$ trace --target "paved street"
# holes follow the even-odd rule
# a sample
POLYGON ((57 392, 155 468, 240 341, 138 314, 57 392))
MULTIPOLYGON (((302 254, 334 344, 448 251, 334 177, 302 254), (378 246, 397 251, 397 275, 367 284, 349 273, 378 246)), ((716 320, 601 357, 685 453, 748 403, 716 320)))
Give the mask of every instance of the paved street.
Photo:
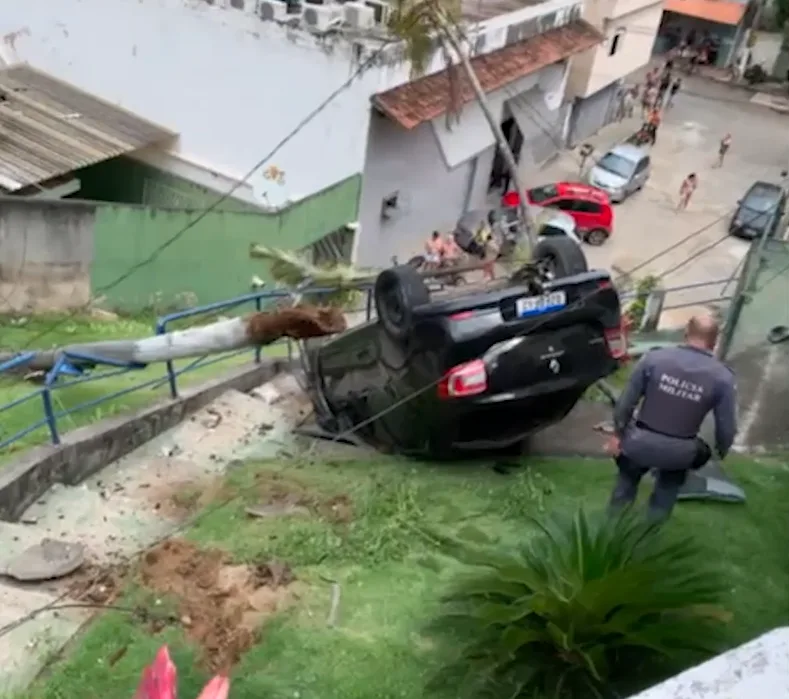
MULTIPOLYGON (((743 90, 695 78, 688 83, 664 118, 656 145, 652 150, 653 172, 647 187, 616 208, 614 236, 601 248, 585 248, 592 266, 628 270, 701 228, 707 229, 636 273, 636 277, 667 271, 724 237, 730 216, 737 201, 755 179, 779 181, 779 173, 789 162, 789 140, 787 136, 787 118, 767 108, 749 103, 751 94, 743 90), (675 210, 680 183, 689 172, 697 172, 700 183, 688 210, 679 214, 675 210), (727 130, 732 133, 733 143, 723 169, 714 168, 719 140, 727 130)), ((748 243, 725 237, 722 242, 666 277, 663 284, 668 288, 698 282, 725 279, 731 276, 747 251, 748 243)), ((572 180, 578 177, 578 155, 567 150, 540 173, 540 181, 572 180)), ((639 118, 628 123, 609 126, 589 141, 595 144, 597 156, 638 128, 639 118)), ((672 293, 667 297, 667 306, 703 301, 718 296, 724 284, 698 289, 672 293)), ((670 313, 665 319, 670 325, 681 323, 691 310, 670 313)), ((532 173, 528 178, 529 184, 539 184, 532 173)))

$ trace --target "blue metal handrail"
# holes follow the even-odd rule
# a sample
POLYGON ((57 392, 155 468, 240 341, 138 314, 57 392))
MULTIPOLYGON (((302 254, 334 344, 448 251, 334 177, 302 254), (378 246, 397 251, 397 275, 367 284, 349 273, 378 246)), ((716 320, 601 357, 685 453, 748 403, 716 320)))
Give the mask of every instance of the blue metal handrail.
MULTIPOLYGON (((0 435, 0 450, 5 448, 43 427, 48 429, 50 443, 58 446, 61 442, 58 420, 68 415, 92 408, 111 400, 145 388, 156 390, 166 383, 172 398, 178 398, 178 377, 191 371, 217 363, 251 350, 247 348, 211 357, 199 357, 183 367, 176 369, 173 362, 167 362, 165 376, 157 377, 65 409, 56 410, 53 399, 54 391, 143 369, 146 365, 66 350, 58 354, 54 364, 45 375, 43 386, 0 407, 0 415, 29 402, 40 398, 43 409, 42 418, 13 434, 6 436, 0 435), (106 367, 109 371, 100 371, 87 375, 97 367, 106 367), (91 368, 83 366, 87 361, 91 368)), ((288 290, 270 289, 246 294, 225 301, 199 306, 165 315, 157 319, 154 328, 156 334, 166 333, 170 324, 178 320, 236 308, 253 303, 255 310, 260 311, 270 302, 290 297, 288 290)), ((37 356, 37 352, 23 352, 0 364, 0 374, 24 368, 37 356)), ((305 296, 317 296, 338 291, 338 287, 308 287, 301 292, 305 296)), ((371 305, 370 295, 371 283, 343 286, 369 292, 366 307, 369 316, 371 305)), ((260 363, 262 347, 256 347, 252 350, 255 362, 260 363)), ((292 345, 288 339, 288 355, 292 358, 292 345)))
MULTIPOLYGON (((164 375, 66 409, 56 410, 53 405, 53 394, 57 390, 143 369, 147 366, 78 352, 65 351, 59 354, 53 367, 46 373, 43 387, 0 406, 0 415, 40 397, 43 408, 43 417, 14 434, 4 438, 0 435, 0 450, 5 448, 43 427, 47 427, 51 443, 58 446, 61 442, 57 419, 145 388, 156 389, 167 383, 171 398, 178 398, 178 377, 191 371, 240 355, 249 350, 243 349, 209 358, 205 356, 195 359, 184 367, 176 369, 173 362, 166 362, 166 371, 164 375), (87 375, 88 371, 100 366, 112 369, 87 375), (93 365, 90 369, 83 366, 86 361, 93 365)), ((268 303, 292 297, 294 292, 278 289, 262 289, 224 301, 203 305, 164 315, 157 319, 154 329, 157 335, 165 334, 172 323, 176 321, 225 310, 235 309, 252 303, 256 311, 262 311, 268 303)), ((363 282, 336 287, 307 287, 300 290, 302 296, 313 297, 336 292, 342 288, 366 292, 366 304, 355 312, 365 311, 365 317, 369 320, 373 312, 372 282, 363 282)), ((26 367, 36 356, 37 352, 24 352, 0 364, 0 374, 26 367)), ((668 288, 662 290, 667 293, 728 283, 729 278, 668 288)), ((254 347, 254 362, 260 363, 262 347, 254 347)), ((623 301, 633 299, 636 294, 631 292, 620 295, 623 301)), ((289 338, 286 342, 289 360, 292 357, 292 344, 289 338)), ((664 307, 666 309, 701 303, 697 302, 664 307)))

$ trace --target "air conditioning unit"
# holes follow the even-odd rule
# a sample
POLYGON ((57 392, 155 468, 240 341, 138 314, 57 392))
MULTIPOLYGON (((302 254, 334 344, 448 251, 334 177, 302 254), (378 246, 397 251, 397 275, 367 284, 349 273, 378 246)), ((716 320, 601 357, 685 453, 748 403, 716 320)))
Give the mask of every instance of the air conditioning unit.
POLYGON ((388 24, 391 7, 385 0, 364 0, 365 5, 373 10, 375 24, 380 26, 388 24))
POLYGON ((260 19, 264 21, 283 21, 287 19, 288 13, 288 4, 279 0, 260 0, 258 11, 260 19))
POLYGON ((302 17, 303 21, 309 28, 321 31, 325 31, 335 24, 342 20, 343 16, 342 8, 338 5, 308 5, 304 7, 302 17))
POLYGON ((363 2, 348 2, 343 5, 345 23, 351 27, 364 30, 369 29, 375 26, 375 10, 367 5, 363 2))

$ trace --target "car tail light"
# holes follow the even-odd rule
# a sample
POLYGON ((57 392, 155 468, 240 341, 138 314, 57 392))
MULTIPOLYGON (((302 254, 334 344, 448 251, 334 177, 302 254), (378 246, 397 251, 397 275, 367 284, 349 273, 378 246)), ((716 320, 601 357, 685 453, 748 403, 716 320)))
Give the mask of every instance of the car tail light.
POLYGON ((487 390, 487 373, 484 361, 480 360, 473 361, 458 365, 447 372, 438 385, 438 396, 443 399, 460 398, 481 394, 487 390))
POLYGON ((466 320, 473 317, 476 313, 473 311, 462 311, 449 316, 449 320, 458 321, 466 320))
POLYGON ((619 327, 606 329, 604 331, 605 340, 608 351, 611 357, 615 359, 625 359, 627 356, 627 349, 628 349, 626 333, 619 327))
POLYGON ((609 280, 603 280, 598 283, 598 288, 603 289, 608 288, 612 288, 612 282, 609 280))
POLYGON ((520 194, 516 191, 512 191, 505 194, 502 198, 502 205, 506 207, 517 207, 520 202, 520 194))

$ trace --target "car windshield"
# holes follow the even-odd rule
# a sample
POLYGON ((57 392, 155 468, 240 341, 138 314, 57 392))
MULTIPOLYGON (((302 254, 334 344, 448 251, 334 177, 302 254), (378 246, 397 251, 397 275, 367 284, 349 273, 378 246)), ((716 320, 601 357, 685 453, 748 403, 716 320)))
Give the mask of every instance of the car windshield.
POLYGON ((761 213, 767 213, 777 207, 779 197, 777 191, 771 188, 760 186, 756 186, 748 192, 742 202, 742 207, 754 212, 761 213))
POLYGON ((743 200, 735 218, 735 223, 756 230, 761 230, 767 227, 771 219, 771 213, 777 209, 779 201, 778 192, 772 188, 757 185, 748 192, 743 200))
POLYGON ((634 168, 634 163, 627 159, 614 153, 608 153, 597 163, 597 167, 626 179, 629 178, 634 168))
POLYGON ((558 191, 555 185, 546 185, 544 186, 537 187, 528 191, 528 198, 534 203, 540 203, 558 196, 558 191))

